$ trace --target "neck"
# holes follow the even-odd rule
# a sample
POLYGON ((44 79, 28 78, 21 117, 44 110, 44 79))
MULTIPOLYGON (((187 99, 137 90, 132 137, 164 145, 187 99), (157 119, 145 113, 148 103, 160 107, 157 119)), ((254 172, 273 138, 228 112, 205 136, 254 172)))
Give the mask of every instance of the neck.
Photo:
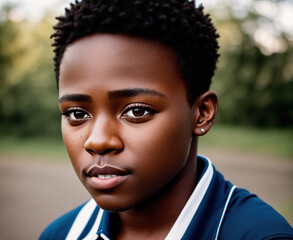
POLYGON ((121 228, 118 239, 164 239, 172 227, 196 186, 197 174, 197 163, 196 159, 197 149, 197 139, 195 138, 192 142, 188 159, 186 165, 170 183, 162 189, 154 196, 142 205, 132 209, 119 213, 121 228))

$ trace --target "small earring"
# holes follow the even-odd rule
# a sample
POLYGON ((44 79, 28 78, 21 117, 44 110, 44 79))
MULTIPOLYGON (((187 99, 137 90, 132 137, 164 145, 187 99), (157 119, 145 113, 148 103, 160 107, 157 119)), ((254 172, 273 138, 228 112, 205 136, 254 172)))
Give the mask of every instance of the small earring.
POLYGON ((203 133, 206 131, 204 130, 206 129, 202 128, 199 130, 203 133))

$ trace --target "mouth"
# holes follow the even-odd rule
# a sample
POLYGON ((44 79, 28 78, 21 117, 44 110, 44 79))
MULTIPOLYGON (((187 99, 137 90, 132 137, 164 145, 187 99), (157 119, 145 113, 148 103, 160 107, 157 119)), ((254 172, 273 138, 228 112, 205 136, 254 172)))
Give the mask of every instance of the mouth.
POLYGON ((107 166, 101 168, 96 166, 92 166, 86 173, 87 179, 88 184, 93 188, 97 190, 109 190, 117 187, 123 183, 126 179, 129 174, 127 171, 113 167, 107 166))
POLYGON ((111 174, 113 175, 108 174, 106 175, 97 175, 96 177, 100 179, 108 179, 117 177, 119 175, 111 174))

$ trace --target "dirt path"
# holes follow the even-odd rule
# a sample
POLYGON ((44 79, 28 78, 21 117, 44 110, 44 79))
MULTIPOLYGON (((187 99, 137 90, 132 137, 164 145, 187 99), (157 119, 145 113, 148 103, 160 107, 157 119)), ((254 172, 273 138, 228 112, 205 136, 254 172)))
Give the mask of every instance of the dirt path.
MULTIPOLYGON (((0 198, 0 239, 6 240, 27 239, 37 239, 39 235, 46 225, 55 218, 87 200, 89 195, 77 179, 69 163, 51 163, 29 159, 22 160, 15 158, 0 156, 0 189, 1 193, 0 198)), ((236 152, 227 152, 213 150, 201 152, 212 159, 217 169, 221 171, 225 176, 228 179, 238 186, 246 188, 252 192, 256 193, 262 198, 278 210, 282 210, 282 204, 293 204, 293 161, 285 161, 282 159, 270 159, 261 155, 247 154, 243 155, 236 152)), ((286 218, 293 224, 292 215, 286 218)))

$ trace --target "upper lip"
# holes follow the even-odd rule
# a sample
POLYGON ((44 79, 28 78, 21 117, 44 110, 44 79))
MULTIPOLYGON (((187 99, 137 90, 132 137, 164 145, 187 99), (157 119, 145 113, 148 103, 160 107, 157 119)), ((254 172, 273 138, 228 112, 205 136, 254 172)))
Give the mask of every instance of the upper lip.
POLYGON ((87 174, 90 178, 91 177, 99 175, 127 175, 127 172, 123 170, 114 167, 108 166, 100 167, 96 166, 92 166, 87 172, 87 174))

